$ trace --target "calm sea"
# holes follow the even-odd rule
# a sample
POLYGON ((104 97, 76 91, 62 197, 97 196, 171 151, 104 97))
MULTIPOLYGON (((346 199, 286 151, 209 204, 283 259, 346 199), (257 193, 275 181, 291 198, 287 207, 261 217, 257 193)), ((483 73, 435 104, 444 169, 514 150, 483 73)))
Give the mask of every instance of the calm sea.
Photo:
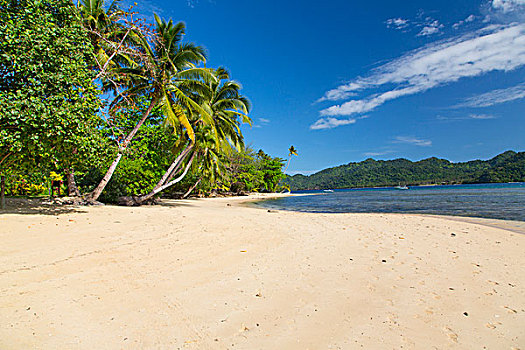
POLYGON ((393 188, 361 189, 353 189, 335 190, 329 193, 321 191, 299 191, 293 193, 300 194, 320 194, 318 195, 292 196, 258 202, 255 205, 273 209, 301 211, 306 212, 341 213, 414 213, 463 216, 525 221, 525 183, 504 183, 497 184, 450 185, 444 186, 412 187, 408 190, 401 190, 393 188))

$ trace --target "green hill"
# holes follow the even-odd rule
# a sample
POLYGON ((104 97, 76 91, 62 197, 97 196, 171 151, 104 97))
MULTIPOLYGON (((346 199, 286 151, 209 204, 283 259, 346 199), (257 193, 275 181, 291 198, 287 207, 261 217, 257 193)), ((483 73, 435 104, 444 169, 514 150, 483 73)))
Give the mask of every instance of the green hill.
POLYGON ((414 162, 404 159, 399 159, 384 161, 377 161, 370 158, 358 163, 352 163, 322 170, 309 176, 299 175, 289 176, 286 180, 292 190, 313 189, 325 189, 394 186, 401 184, 413 185, 436 184, 506 182, 525 182, 525 152, 506 151, 487 161, 476 160, 467 162, 453 163, 447 160, 434 157, 414 162))

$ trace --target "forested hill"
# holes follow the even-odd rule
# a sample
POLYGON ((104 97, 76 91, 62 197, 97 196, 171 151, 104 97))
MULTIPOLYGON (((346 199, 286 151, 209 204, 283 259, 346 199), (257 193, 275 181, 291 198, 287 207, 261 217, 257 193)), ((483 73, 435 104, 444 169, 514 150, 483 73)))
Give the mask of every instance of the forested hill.
POLYGON ((326 169, 309 176, 299 174, 287 178, 287 182, 292 190, 311 189, 326 189, 349 188, 389 186, 396 186, 400 184, 412 185, 433 184, 509 182, 525 182, 525 152, 506 151, 487 161, 476 160, 467 162, 453 163, 447 160, 434 157, 415 162, 404 159, 398 159, 385 161, 379 160, 367 159, 361 162, 348 164, 326 169))

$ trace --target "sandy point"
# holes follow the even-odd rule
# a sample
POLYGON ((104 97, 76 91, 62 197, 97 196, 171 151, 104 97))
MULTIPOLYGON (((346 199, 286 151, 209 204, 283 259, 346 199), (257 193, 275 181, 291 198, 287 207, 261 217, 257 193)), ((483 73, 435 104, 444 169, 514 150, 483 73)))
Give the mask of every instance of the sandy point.
POLYGON ((166 201, 161 206, 141 207, 113 207, 24 208, 0 215, 0 349, 402 349, 525 349, 525 236, 520 222, 459 220, 443 217, 397 214, 312 214, 261 209, 240 205, 253 197, 166 201))

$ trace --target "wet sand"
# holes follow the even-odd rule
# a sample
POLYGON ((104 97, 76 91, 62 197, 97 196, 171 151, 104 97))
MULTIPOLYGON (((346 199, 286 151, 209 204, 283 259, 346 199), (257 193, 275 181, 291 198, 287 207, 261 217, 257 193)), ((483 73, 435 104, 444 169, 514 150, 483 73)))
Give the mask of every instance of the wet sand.
POLYGON ((167 201, 161 206, 130 208, 109 206, 50 209, 12 210, 0 218, 0 349, 402 349, 525 349, 525 236, 520 222, 469 220, 431 216, 395 214, 320 214, 273 211, 240 205, 246 198, 223 198, 201 200, 167 201))

